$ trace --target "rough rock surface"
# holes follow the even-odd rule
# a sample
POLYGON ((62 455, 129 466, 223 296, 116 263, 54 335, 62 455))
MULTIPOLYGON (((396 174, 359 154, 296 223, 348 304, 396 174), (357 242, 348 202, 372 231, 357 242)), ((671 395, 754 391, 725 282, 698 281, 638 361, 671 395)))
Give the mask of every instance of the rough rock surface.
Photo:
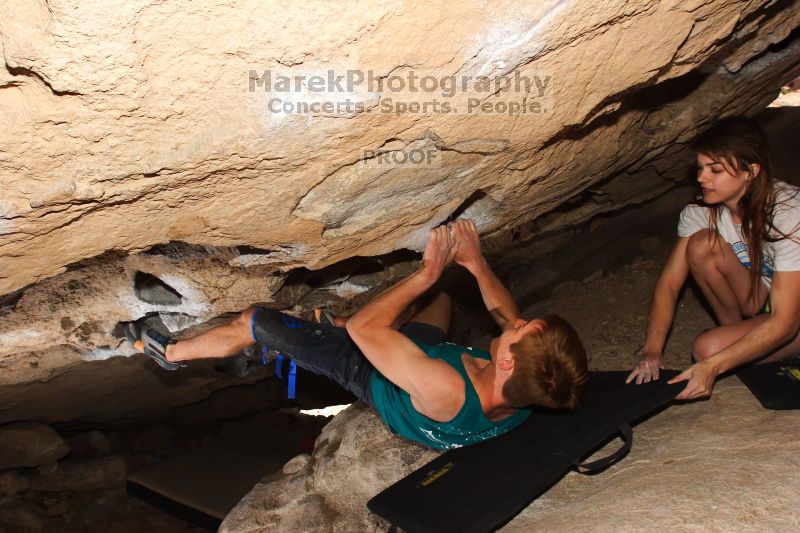
POLYGON ((655 197, 684 177, 682 144, 719 116, 756 111, 770 103, 782 85, 798 75, 800 7, 796 2, 727 0, 691 2, 612 1, 598 4, 555 1, 494 3, 488 12, 483 4, 394 2, 304 5, 249 2, 205 4, 140 0, 112 7, 98 0, 5 1, 0 8, 0 108, 7 120, 0 137, 0 172, 4 177, 0 208, 0 295, 4 295, 0 343, 4 379, 27 381, 43 378, 74 360, 129 354, 113 333, 117 323, 160 312, 176 330, 258 302, 294 305, 278 296, 291 267, 317 268, 356 256, 374 256, 402 248, 421 249, 428 229, 456 213, 474 217, 483 233, 500 236, 513 227, 536 219, 539 232, 585 221, 591 216, 655 197), (278 96, 295 103, 313 100, 310 82, 298 93, 265 92, 261 74, 307 76, 350 69, 381 77, 524 76, 541 84, 488 94, 471 85, 449 97, 439 93, 357 89, 349 93, 323 93, 329 99, 349 98, 366 106, 360 112, 270 113, 268 99, 278 96), (132 292, 138 271, 159 277, 181 295, 180 302, 147 302, 132 292), (547 112, 516 116, 463 110, 469 97, 485 102, 538 101, 547 112), (382 113, 383 101, 430 100, 435 97, 462 109, 453 113, 382 113), (404 154, 415 148, 430 148, 435 165, 387 165, 368 151, 404 154), (175 240, 195 244, 171 258, 169 254, 124 256, 175 240), (572 208, 550 213, 568 201, 572 208))
POLYGON ((30 479, 12 471, 0 473, 0 496, 10 496, 26 490, 30 485, 30 479))
POLYGON ((28 422, 23 422, 0 427, 0 470, 19 467, 35 467, 58 460, 70 453, 70 448, 58 434, 51 428, 43 424, 28 422))
MULTIPOLYGON (((0 278, 0 295, 64 271, 65 266, 110 250, 139 251, 170 240, 217 245, 249 245, 271 250, 275 266, 321 265, 357 255, 368 256, 422 244, 426 229, 444 220, 477 191, 487 194, 477 209, 483 231, 492 231, 533 219, 619 171, 646 163, 723 113, 740 112, 770 102, 780 86, 797 76, 796 61, 747 62, 790 35, 800 21, 797 2, 728 0, 702 1, 520 2, 476 3, 379 2, 366 8, 360 3, 283 4, 251 1, 212 4, 136 0, 111 8, 102 0, 5 1, 0 9, 1 45, 0 104, 7 119, 0 141, 0 170, 4 175, 0 256, 9 259, 0 278), (338 73, 355 68, 378 77, 414 72, 418 76, 498 76, 517 70, 521 75, 551 77, 540 98, 547 113, 516 117, 495 113, 465 113, 469 97, 493 103, 506 97, 471 87, 451 97, 456 113, 382 113, 378 96, 409 100, 410 91, 381 94, 365 86, 327 98, 358 100, 366 110, 296 114, 269 112, 270 93, 253 84, 267 70, 289 76, 324 74, 331 68, 338 73), (442 163, 425 168, 384 168, 364 150, 398 150, 419 145, 434 148, 442 163), (631 106, 635 91, 702 70, 702 79, 677 84, 680 107, 631 106)), ((287 101, 308 101, 312 83, 306 92, 280 94, 287 101)), ((513 96, 539 99, 538 85, 513 96)), ((416 101, 445 97, 428 92, 416 101)))
MULTIPOLYGON (((765 411, 735 376, 719 382, 711 400, 673 406, 635 427, 636 444, 628 457, 602 474, 593 477, 570 473, 504 527, 503 531, 640 531, 644 528, 666 531, 791 531, 800 528, 800 519, 793 511, 800 485, 796 458, 800 450, 797 429, 800 412, 765 411)), ((418 446, 390 435, 373 412, 358 403, 336 417, 318 438, 318 447, 310 458, 300 456, 287 464, 286 472, 260 482, 226 518, 222 532, 283 531, 386 531, 388 525, 365 509, 369 498, 423 462, 418 446), (411 450, 414 462, 404 459, 411 450)), ((650 290, 669 248, 664 244, 648 259, 641 259, 613 273, 591 275, 583 282, 567 282, 558 287, 550 298, 524 311, 531 317, 546 310, 564 315, 586 341, 592 369, 630 369, 643 335, 650 290)), ((692 291, 687 290, 680 301, 672 333, 665 351, 665 367, 685 368, 695 335, 713 324, 692 291)))
MULTIPOLYGON (((560 1, 472 3, 380 0, 369 4, 324 2, 315 5, 222 0, 215 3, 142 0, 111 4, 98 0, 11 0, 0 4, 0 177, 0 423, 33 417, 54 420, 148 416, 168 406, 195 401, 238 379, 216 371, 212 362, 166 376, 144 357, 105 359, 134 353, 121 339, 118 323, 157 314, 171 332, 188 335, 256 302, 303 312, 316 303, 345 302, 397 277, 413 265, 407 256, 390 260, 379 254, 421 247, 428 228, 461 213, 476 219, 490 249, 498 250, 658 196, 685 179, 685 143, 719 116, 757 112, 771 101, 783 84, 800 75, 800 4, 792 0, 610 1, 601 3, 560 1), (272 96, 300 104, 314 99, 309 84, 294 94, 264 91, 262 74, 305 76, 349 69, 371 71, 378 76, 497 76, 517 72, 545 84, 520 92, 478 93, 473 86, 452 96, 359 90, 327 95, 332 101, 347 97, 365 105, 365 110, 292 114, 268 110, 272 96), (547 108, 540 114, 465 113, 463 107, 474 96, 487 103, 525 99, 547 108), (434 97, 462 107, 461 113, 381 113, 388 99, 421 101, 434 97), (422 148, 434 157, 430 165, 386 164, 375 150, 397 157, 422 148), (355 275, 347 258, 371 257, 371 270, 355 275)), ((628 364, 626 348, 610 345, 597 349, 596 365, 628 364)), ((592 334, 624 341, 628 332, 611 323, 592 334)), ((316 506, 335 515, 341 509, 327 501, 316 506)))
POLYGON ((358 402, 339 414, 327 425, 318 439, 313 456, 300 455, 288 462, 282 470, 255 486, 226 518, 218 531, 225 533, 242 531, 385 531, 387 526, 382 519, 364 512, 366 501, 385 487, 433 459, 438 453, 391 434, 373 410, 358 402))
POLYGON ((3 527, 3 531, 36 532, 44 531, 45 523, 41 510, 36 506, 31 505, 22 500, 16 499, 9 499, 6 501, 0 501, 0 527, 3 527))
POLYGON ((30 485, 34 490, 55 492, 68 491, 81 491, 124 486, 127 473, 127 466, 124 458, 112 456, 98 459, 68 460, 61 462, 56 467, 33 478, 30 485))

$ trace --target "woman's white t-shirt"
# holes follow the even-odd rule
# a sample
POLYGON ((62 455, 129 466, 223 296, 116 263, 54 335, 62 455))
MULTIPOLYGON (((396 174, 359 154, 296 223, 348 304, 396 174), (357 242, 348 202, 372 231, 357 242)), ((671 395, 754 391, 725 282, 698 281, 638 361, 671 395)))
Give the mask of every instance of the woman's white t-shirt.
MULTIPOLYGON (((773 242, 762 242, 762 279, 770 290, 774 271, 800 271, 800 196, 798 187, 781 182, 775 182, 776 196, 776 205, 773 212, 773 225, 789 237, 773 242)), ((727 207, 719 206, 718 231, 723 240, 730 245, 743 266, 750 267, 749 246, 745 244, 741 230, 741 224, 735 224, 727 207)), ((689 204, 682 210, 678 227, 678 237, 688 237, 703 229, 710 229, 709 218, 709 208, 694 204, 689 204)), ((778 238, 782 236, 773 229, 769 235, 778 238)))

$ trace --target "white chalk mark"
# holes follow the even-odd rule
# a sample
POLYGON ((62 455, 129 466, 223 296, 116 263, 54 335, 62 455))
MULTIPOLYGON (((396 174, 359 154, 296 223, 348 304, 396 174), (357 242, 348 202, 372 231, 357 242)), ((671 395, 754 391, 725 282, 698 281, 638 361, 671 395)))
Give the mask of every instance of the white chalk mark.
POLYGON ((570 0, 559 0, 554 7, 529 28, 525 29, 526 20, 512 20, 496 26, 480 39, 481 49, 476 59, 482 63, 477 75, 484 76, 491 74, 496 69, 505 70, 509 64, 513 67, 518 64, 523 57, 531 57, 542 50, 547 43, 542 40, 537 41, 536 37, 568 6, 570 0), (520 57, 516 59, 509 57, 509 52, 516 50, 520 57))

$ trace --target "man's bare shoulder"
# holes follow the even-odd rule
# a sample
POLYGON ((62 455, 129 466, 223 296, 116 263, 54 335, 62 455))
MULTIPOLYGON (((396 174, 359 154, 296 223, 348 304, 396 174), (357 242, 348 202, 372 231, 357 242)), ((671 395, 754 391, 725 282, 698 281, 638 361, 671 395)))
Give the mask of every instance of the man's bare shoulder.
POLYGON ((444 361, 431 359, 420 376, 416 394, 412 395, 412 403, 419 412, 427 417, 440 422, 445 422, 450 420, 458 414, 466 399, 466 391, 464 379, 455 369, 444 361))

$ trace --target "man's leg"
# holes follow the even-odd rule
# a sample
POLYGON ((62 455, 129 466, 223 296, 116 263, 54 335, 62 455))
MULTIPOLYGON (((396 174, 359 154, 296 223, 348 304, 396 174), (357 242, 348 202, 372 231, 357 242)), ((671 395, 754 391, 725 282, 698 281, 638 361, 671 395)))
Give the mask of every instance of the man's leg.
POLYGON ((452 300, 448 294, 444 292, 439 292, 431 295, 427 300, 422 301, 415 311, 413 315, 408 318, 407 322, 428 324, 439 328, 447 335, 449 332, 452 310, 452 300))
MULTIPOLYGON (((449 295, 444 292, 436 292, 424 295, 409 305, 395 321, 392 326, 398 329, 404 324, 412 322, 429 324, 441 328, 447 335, 449 328, 452 311, 452 301, 449 295)), ((335 319, 335 326, 344 328, 350 317, 345 317, 337 316, 335 319)))
POLYGON ((436 345, 445 342, 449 329, 452 311, 452 301, 448 294, 441 292, 429 294, 426 298, 418 300, 419 304, 406 322, 399 327, 399 331, 409 337, 428 345, 436 345))
POLYGON ((243 312, 232 321, 226 324, 212 328, 192 338, 177 341, 176 343, 167 345, 165 353, 167 360, 171 362, 184 361, 206 358, 216 358, 233 356, 239 353, 248 346, 254 343, 250 326, 253 313, 255 308, 250 308, 243 312))
POLYGON ((370 390, 370 382, 374 368, 348 336, 346 329, 329 325, 303 320, 273 309, 258 307, 251 316, 252 340, 294 360, 301 368, 330 379, 369 405, 373 405, 370 390))
POLYGON ((769 292, 760 280, 758 289, 754 298, 750 298, 749 287, 749 271, 737 258, 729 244, 709 230, 701 230, 690 238, 686 252, 687 260, 692 274, 712 308, 720 324, 724 326, 739 322, 745 317, 753 317, 764 305, 769 292))

